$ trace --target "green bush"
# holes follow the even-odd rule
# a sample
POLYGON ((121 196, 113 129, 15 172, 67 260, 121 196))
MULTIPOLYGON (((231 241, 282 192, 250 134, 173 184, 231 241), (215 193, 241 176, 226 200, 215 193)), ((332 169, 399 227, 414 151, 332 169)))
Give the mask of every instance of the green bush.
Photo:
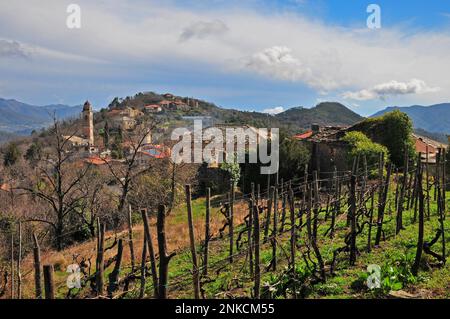
MULTIPOLYGON (((347 132, 343 140, 349 144, 351 148, 348 154, 348 160, 350 164, 352 163, 355 158, 359 156, 361 160, 365 157, 366 158, 368 167, 373 167, 379 160, 379 154, 384 152, 385 156, 385 161, 389 154, 388 149, 384 146, 374 142, 363 133, 358 131, 353 131, 351 132, 347 132)), ((373 173, 378 174, 377 171, 373 173)), ((372 176, 372 171, 370 171, 370 172, 372 176)))
POLYGON ((412 138, 413 128, 412 122, 408 115, 398 110, 394 110, 379 117, 366 119, 352 127, 352 131, 358 131, 362 132, 369 137, 375 142, 385 146, 389 151, 391 161, 398 167, 402 167, 404 162, 404 157, 405 149, 407 150, 411 158, 413 158, 415 151, 414 142, 412 138))

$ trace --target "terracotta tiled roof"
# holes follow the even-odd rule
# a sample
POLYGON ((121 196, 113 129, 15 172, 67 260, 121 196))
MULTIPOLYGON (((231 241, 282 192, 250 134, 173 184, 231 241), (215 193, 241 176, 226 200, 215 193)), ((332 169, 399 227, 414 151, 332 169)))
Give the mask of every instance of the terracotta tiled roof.
POLYGON ((97 156, 93 156, 93 157, 86 158, 84 161, 87 163, 95 165, 105 165, 108 161, 109 163, 109 159, 104 159, 97 156))
POLYGON ((314 134, 313 133, 312 131, 309 131, 307 132, 295 135, 294 134, 294 138, 298 140, 302 140, 310 137, 314 134))

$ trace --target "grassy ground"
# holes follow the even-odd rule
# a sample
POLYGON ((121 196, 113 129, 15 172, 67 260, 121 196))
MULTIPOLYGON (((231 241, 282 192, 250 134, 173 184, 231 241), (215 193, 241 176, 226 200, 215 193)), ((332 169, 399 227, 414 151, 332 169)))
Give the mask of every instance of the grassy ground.
MULTIPOLYGON (((411 269, 416 251, 418 223, 414 221, 414 209, 406 210, 404 214, 404 229, 396 236, 395 231, 395 214, 391 205, 387 205, 384 228, 386 240, 381 241, 380 247, 374 247, 368 253, 367 237, 368 233, 367 226, 358 237, 357 244, 359 251, 356 266, 350 267, 348 261, 349 257, 347 253, 342 253, 338 256, 336 269, 333 275, 327 273, 327 282, 321 283, 306 279, 302 293, 305 298, 384 298, 393 295, 392 291, 400 291, 404 296, 420 298, 450 298, 450 266, 438 267, 436 259, 424 253, 418 276, 412 276, 411 269), (367 288, 368 266, 373 264, 381 266, 381 288, 372 290, 367 288)), ((225 239, 215 243, 211 248, 211 257, 210 262, 213 266, 203 284, 205 297, 210 298, 237 297, 251 297, 253 284, 249 272, 249 264, 245 252, 230 264, 225 260, 228 255, 228 241, 225 239), (219 260, 224 262, 214 265, 219 260)), ((289 233, 282 235, 279 240, 278 257, 278 268, 276 272, 265 270, 272 258, 272 249, 270 243, 263 244, 261 249, 262 291, 267 296, 278 297, 276 290, 283 286, 283 272, 287 267, 289 248, 289 233)), ((329 227, 329 221, 325 221, 322 213, 318 229, 320 250, 328 271, 336 248, 345 246, 344 239, 348 232, 345 215, 340 215, 337 222, 337 233, 333 239, 322 236, 329 227)), ((182 285, 178 285, 177 276, 191 270, 190 253, 185 253, 171 263, 171 280, 169 284, 170 297, 192 297, 192 285, 188 274, 182 285)), ((436 204, 430 205, 431 217, 425 223, 425 241, 429 242, 433 239, 439 226, 436 210, 436 204)), ((305 264, 301 256, 301 252, 297 250, 298 276, 304 275, 305 264)), ((447 247, 450 240, 450 222, 447 218, 445 223, 447 247)), ((440 252, 441 243, 439 240, 433 247, 433 251, 440 252)), ((376 228, 372 229, 372 246, 375 238, 376 228)))
MULTIPOLYGON (((384 228, 387 239, 369 253, 367 249, 367 226, 358 237, 357 244, 359 251, 356 266, 349 267, 347 252, 338 256, 335 275, 328 273, 334 249, 344 246, 344 238, 348 232, 345 215, 338 215, 336 227, 337 231, 334 239, 323 235, 329 226, 329 221, 324 221, 324 214, 321 214, 318 230, 319 247, 325 262, 327 271, 327 281, 323 283, 313 280, 308 272, 302 257, 303 248, 296 251, 297 269, 297 278, 302 278, 300 296, 307 298, 386 298, 390 291, 401 291, 413 296, 423 298, 450 298, 450 266, 437 267, 435 259, 428 255, 424 255, 419 275, 413 277, 410 271, 416 249, 418 223, 413 222, 414 213, 412 209, 404 212, 404 221, 405 229, 395 236, 395 214, 391 205, 387 205, 384 228), (367 267, 373 263, 381 267, 381 289, 369 290, 365 284, 368 276, 367 267)), ((243 245, 241 254, 237 253, 232 263, 228 262, 229 242, 227 237, 214 239, 210 245, 209 269, 208 276, 202 276, 203 295, 208 298, 252 297, 253 282, 249 272, 249 262, 246 252, 246 234, 242 238, 243 245)), ((186 207, 182 205, 175 209, 167 219, 166 229, 169 251, 178 251, 169 266, 169 282, 168 289, 170 298, 193 298, 193 292, 191 276, 192 270, 191 256, 188 248, 189 240, 186 218, 186 207)), ((288 265, 289 243, 289 233, 287 232, 278 237, 278 264, 277 271, 265 271, 272 258, 272 248, 270 242, 261 245, 262 294, 267 297, 283 298, 283 292, 287 290, 289 278, 284 273, 288 265)), ((81 261, 82 256, 95 264, 95 240, 68 249, 59 253, 52 251, 43 252, 43 263, 53 263, 56 268, 55 280, 58 298, 64 298, 68 291, 65 283, 68 275, 65 271, 68 264, 81 261)), ((205 198, 200 198, 193 201, 193 210, 196 241, 200 243, 204 236, 205 198)), ((32 298, 33 294, 33 286, 32 259, 29 255, 23 262, 24 296, 32 298)), ((431 204, 431 219, 425 223, 425 241, 430 241, 434 236, 439 226, 436 214, 436 204, 431 204)), ((244 219, 248 209, 246 203, 239 203, 235 210, 236 234, 243 229, 244 219)), ((143 233, 141 224, 134 227, 136 263, 139 266, 143 240, 143 233)), ((217 207, 212 210, 211 230, 217 238, 219 229, 223 224, 224 220, 217 207)), ((130 256, 127 242, 125 242, 124 259, 121 277, 130 272, 130 256)), ((139 280, 131 284, 132 291, 125 298, 137 298, 139 287, 139 280)), ((447 247, 450 247, 450 220, 445 221, 447 247)), ((149 276, 145 290, 148 297, 152 296, 153 287, 149 276)), ((82 298, 89 292, 88 288, 80 291, 72 290, 72 294, 82 298)), ((108 233, 107 247, 114 241, 115 234, 108 233)), ((106 252, 106 259, 113 257, 116 249, 106 252)), ((155 244, 155 220, 151 218, 152 230, 155 244)), ((118 238, 127 239, 127 232, 117 233, 118 238)), ((439 252, 440 241, 433 246, 433 250, 439 252)), ((112 267, 106 269, 106 278, 112 267)), ((304 238, 305 228, 299 237, 304 238)), ((371 233, 374 240, 376 230, 371 233)), ((93 266, 90 273, 96 272, 93 266)), ((446 198, 450 199, 450 191, 446 198)))

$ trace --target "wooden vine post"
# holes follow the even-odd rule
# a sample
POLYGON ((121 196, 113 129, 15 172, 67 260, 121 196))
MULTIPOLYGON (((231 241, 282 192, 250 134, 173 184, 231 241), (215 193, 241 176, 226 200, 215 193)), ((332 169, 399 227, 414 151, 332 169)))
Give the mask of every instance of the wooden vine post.
POLYGON ((11 237, 10 256, 10 261, 11 281, 11 299, 14 299, 15 297, 15 288, 14 284, 15 280, 15 274, 14 276, 15 270, 14 272, 15 266, 14 247, 14 232, 11 226, 11 237))
POLYGON ((152 274, 153 287, 154 293, 154 298, 158 298, 158 276, 157 271, 155 254, 154 249, 153 242, 150 229, 150 226, 147 214, 147 210, 142 208, 141 213, 144 225, 144 230, 147 244, 148 248, 148 252, 150 257, 150 261, 152 274))
MULTIPOLYGON (((255 205, 255 201, 253 194, 252 196, 249 202, 249 211, 247 229, 248 252, 249 268, 250 277, 254 278, 253 251, 254 250, 253 243, 252 233, 253 223, 253 208, 255 205)), ((252 190, 254 189, 254 185, 252 182, 252 190)))
POLYGON ((105 224, 100 224, 99 218, 97 224, 100 225, 100 230, 98 236, 99 236, 98 241, 97 253, 96 266, 97 264, 96 273, 96 292, 97 296, 101 296, 103 294, 104 288, 104 277, 103 279, 104 271, 104 255, 105 233, 105 224))
POLYGON ((133 234, 132 213, 132 209, 130 204, 129 206, 127 219, 128 225, 128 237, 130 253, 131 262, 132 272, 135 270, 135 255, 134 251, 133 234))
POLYGON ((17 269, 17 299, 21 299, 22 297, 22 278, 21 269, 22 249, 22 224, 19 220, 18 229, 18 234, 19 238, 18 247, 17 269))
POLYGON ((281 198, 282 204, 281 202, 282 208, 282 213, 281 220, 280 233, 283 233, 284 231, 285 224, 286 220, 286 214, 287 196, 286 197, 287 192, 285 191, 284 182, 282 178, 281 183, 281 198))
POLYGON ((43 270, 44 278, 45 298, 46 299, 55 299, 54 278, 54 269, 53 265, 44 265, 43 270))
POLYGON ((144 233, 144 238, 142 251, 141 260, 141 267, 140 290, 139 299, 143 299, 145 295, 146 275, 146 269, 147 249, 147 237, 144 233))
POLYGON ((331 219, 330 234, 330 238, 333 238, 334 236, 335 229, 336 217, 340 210, 340 185, 339 178, 337 172, 337 168, 335 165, 333 175, 335 186, 335 198, 333 207, 332 212, 331 219))
POLYGON ((352 174, 351 179, 349 204, 350 208, 349 213, 350 211, 350 224, 351 228, 350 239, 350 266, 354 266, 356 262, 357 247, 356 249, 356 210, 357 212, 356 203, 356 176, 352 174))
POLYGON ((368 232, 367 247, 367 251, 370 252, 371 252, 372 244, 372 229, 373 223, 374 205, 375 195, 375 191, 371 191, 371 205, 369 213, 368 232))
POLYGON ((404 158, 404 170, 402 184, 400 192, 400 196, 397 205, 396 231, 396 235, 397 234, 403 229, 403 211, 404 201, 407 185, 408 174, 409 168, 409 157, 407 148, 405 149, 404 158))
POLYGON ((166 235, 165 230, 165 225, 166 209, 164 205, 160 205, 158 209, 157 224, 157 228, 158 244, 160 260, 159 267, 159 288, 158 297, 161 299, 167 299, 168 272, 168 268, 170 260, 175 256, 174 252, 170 254, 167 251, 166 235))
POLYGON ((234 237, 234 212, 235 192, 235 184, 234 180, 232 180, 230 186, 230 195, 229 216, 229 241, 230 239, 229 246, 229 262, 232 263, 233 261, 233 257, 234 237))
POLYGON ((122 261, 123 251, 123 240, 119 238, 117 252, 114 269, 113 270, 109 275, 108 297, 111 298, 113 297, 113 293, 119 288, 119 278, 122 261))
MULTIPOLYGON (((296 241, 297 243, 296 234, 296 226, 295 203, 294 194, 291 187, 289 187, 288 199, 289 203, 290 215, 290 222, 291 226, 290 231, 290 269, 291 269, 294 281, 295 283, 297 274, 296 271, 296 263, 295 259, 296 251, 296 241)), ((294 299, 298 298, 297 297, 296 286, 294 283, 294 299)))
POLYGON ((384 181, 384 154, 380 152, 379 167, 379 179, 378 192, 379 190, 378 199, 378 205, 377 226, 377 231, 375 241, 375 246, 378 246, 380 242, 382 233, 382 227, 384 216, 384 188, 385 190, 384 181))
POLYGON ((314 170, 313 175, 313 187, 314 195, 313 216, 313 228, 312 233, 315 238, 317 238, 318 221, 319 217, 320 202, 319 187, 318 176, 318 172, 314 170))
POLYGON ((273 223, 273 227, 271 236, 272 238, 272 267, 273 271, 276 271, 277 265, 277 239, 278 219, 278 187, 275 187, 274 198, 274 204, 273 223))
POLYGON ((264 232, 264 243, 267 243, 269 236, 269 231, 271 218, 272 212, 273 201, 274 193, 274 188, 273 186, 269 188, 269 192, 267 206, 267 212, 265 217, 264 232))
POLYGON ((33 250, 34 264, 34 268, 35 290, 35 298, 38 299, 42 299, 42 295, 41 274, 41 263, 40 248, 39 243, 37 237, 35 233, 33 233, 33 239, 34 245, 33 250))
POLYGON ((445 231, 445 227, 444 223, 445 217, 445 195, 446 189, 445 180, 445 153, 443 149, 439 149, 439 164, 444 163, 442 166, 442 171, 440 175, 442 177, 442 181, 438 181, 438 211, 440 229, 441 233, 442 245, 442 261, 445 266, 446 260, 446 254, 445 231))
POLYGON ((209 251, 210 229, 210 207, 211 203, 210 198, 211 195, 210 188, 207 188, 206 193, 206 204, 205 225, 205 231, 204 248, 203 269, 203 275, 206 276, 208 275, 208 255, 209 251))
POLYGON ((254 237, 254 245, 255 253, 254 270, 255 274, 254 283, 254 299, 259 299, 260 297, 260 279, 261 281, 260 274, 260 233, 259 214, 259 210, 258 208, 255 204, 253 207, 254 237))
POLYGON ((325 267, 324 262, 317 244, 317 237, 313 234, 311 222, 311 213, 313 205, 318 205, 315 203, 313 204, 313 197, 312 190, 313 189, 309 188, 309 198, 307 210, 307 219, 308 237, 313 250, 316 257, 319 268, 320 276, 322 282, 326 282, 326 278, 325 267))
POLYGON ((194 295, 195 299, 200 299, 200 286, 199 273, 197 259, 196 249, 195 242, 194 229, 192 215, 191 191, 191 185, 185 185, 186 195, 187 210, 188 218, 188 222, 190 242, 190 248, 192 257, 193 269, 193 277, 194 295))
POLYGON ((420 181, 418 184, 419 208, 419 222, 418 237, 416 253, 415 260, 411 271, 413 275, 417 276, 420 264, 423 249, 424 239, 424 196, 422 186, 422 168, 420 164, 421 162, 421 154, 419 153, 417 172, 418 180, 420 181))

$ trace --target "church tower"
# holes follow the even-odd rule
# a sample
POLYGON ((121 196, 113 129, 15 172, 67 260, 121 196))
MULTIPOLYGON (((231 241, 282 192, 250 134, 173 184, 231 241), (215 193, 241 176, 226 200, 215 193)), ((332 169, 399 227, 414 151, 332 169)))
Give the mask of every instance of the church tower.
POLYGON ((83 137, 88 140, 90 146, 94 146, 94 132, 93 117, 93 113, 91 105, 88 100, 86 101, 83 107, 82 116, 82 120, 83 124, 82 129, 83 137))

